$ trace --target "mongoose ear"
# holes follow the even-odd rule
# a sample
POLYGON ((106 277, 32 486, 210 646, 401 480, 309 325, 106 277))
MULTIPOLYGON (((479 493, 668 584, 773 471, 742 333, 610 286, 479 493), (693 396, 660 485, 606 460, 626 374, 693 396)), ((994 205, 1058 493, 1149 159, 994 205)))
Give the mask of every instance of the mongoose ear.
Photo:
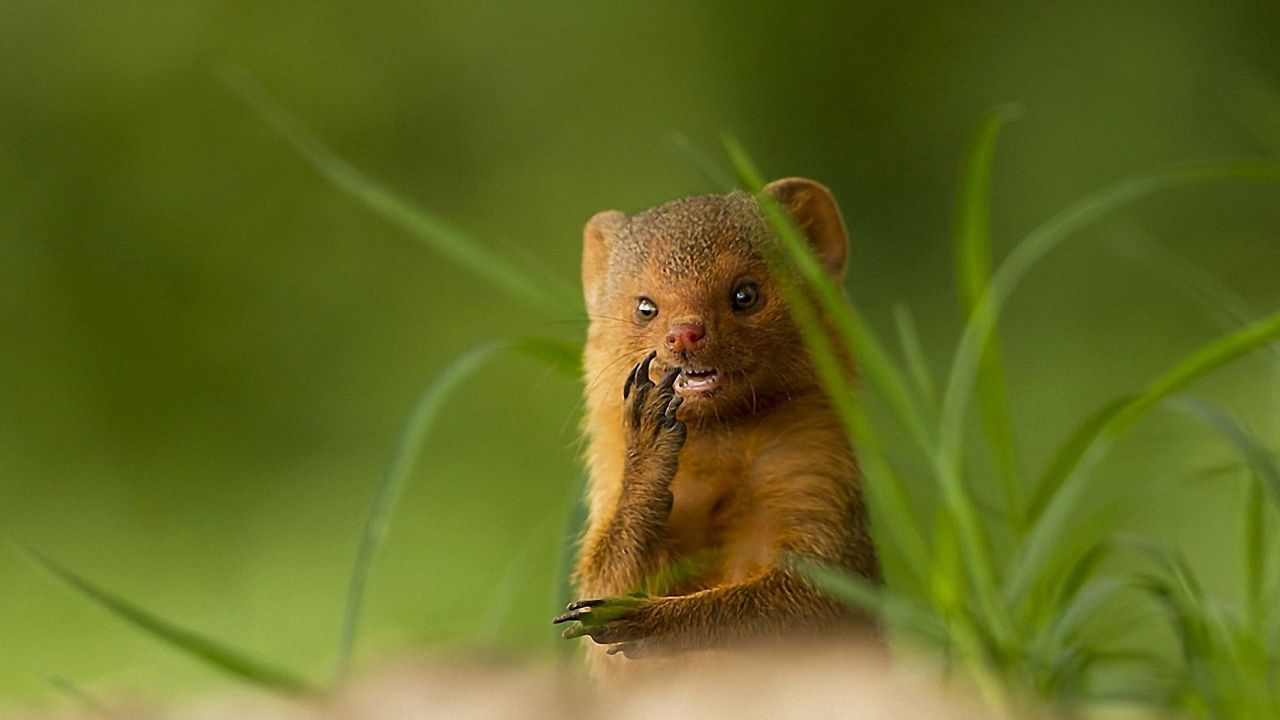
POLYGON ((833 277, 840 278, 844 275, 849 239, 840 211, 829 189, 816 181, 795 177, 776 180, 766 185, 765 190, 786 208, 798 227, 808 238, 818 258, 833 277))
POLYGON ((626 220, 625 214, 614 209, 595 214, 587 223, 584 228, 582 267, 582 278, 584 297, 589 312, 594 308, 602 281, 607 276, 610 249, 618 231, 626 220))

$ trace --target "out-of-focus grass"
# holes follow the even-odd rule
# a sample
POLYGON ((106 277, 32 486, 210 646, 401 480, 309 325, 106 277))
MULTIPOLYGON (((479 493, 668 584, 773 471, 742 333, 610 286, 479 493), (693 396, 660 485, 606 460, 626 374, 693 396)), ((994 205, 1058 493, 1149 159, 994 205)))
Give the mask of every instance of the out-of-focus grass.
MULTIPOLYGON (((850 601, 878 614, 893 629, 912 634, 971 679, 996 710, 1028 710, 1046 702, 1086 704, 1105 699, 1091 689, 1091 676, 1115 662, 1134 663, 1135 657, 1107 647, 1107 638, 1084 640, 1084 627, 1110 610, 1117 595, 1127 589, 1145 587, 1170 613, 1183 649, 1181 671, 1169 678, 1161 658, 1149 659, 1143 689, 1126 699, 1218 717, 1257 718, 1272 716, 1280 705, 1279 646, 1273 641, 1280 619, 1269 616, 1263 594, 1269 575, 1268 507, 1261 499, 1262 488, 1280 489, 1274 454, 1228 416, 1197 404, 1184 405, 1239 447, 1252 477, 1241 515, 1245 606, 1242 622, 1214 610, 1186 562, 1169 549, 1149 544, 1153 565, 1120 575, 1099 575, 1098 564, 1109 553, 1106 530, 1079 510, 1085 494, 1119 495, 1092 487, 1091 477, 1111 446, 1155 407, 1215 371, 1280 339, 1280 311, 1198 348, 1140 390, 1106 403, 1069 435, 1033 485, 1019 478, 995 330, 1000 313, 1020 279, 1053 248, 1095 219, 1154 192, 1193 182, 1236 180, 1280 181, 1280 163, 1249 160, 1179 166, 1140 175, 1087 197, 1031 232, 994 273, 990 273, 989 184, 1000 115, 995 113, 979 125, 966 160, 957 213, 956 261, 960 293, 971 317, 953 360, 936 430, 920 439, 920 449, 933 456, 932 481, 938 488, 936 505, 923 513, 906 508, 907 481, 886 459, 889 451, 871 430, 870 420, 839 373, 837 356, 822 317, 865 368, 870 383, 883 393, 910 435, 919 437, 920 411, 904 391, 904 374, 841 299, 802 237, 763 189, 762 179, 736 142, 728 147, 745 185, 759 196, 784 250, 772 262, 780 276, 800 276, 816 297, 783 282, 784 292, 826 386, 864 463, 878 545, 892 561, 885 589, 870 588, 858 579, 811 569, 815 580, 850 601), (972 473, 963 431, 969 398, 977 392, 988 446, 996 460, 993 478, 972 473), (980 508, 974 500, 975 487, 1002 486, 1005 509, 980 508), (992 537, 1005 534, 1016 539, 1011 553, 997 552, 992 537), (1030 486, 1033 492, 1024 502, 1018 489, 1030 486)), ((920 365, 909 331, 903 333, 908 367, 920 365)), ((1184 273, 1177 278, 1212 298, 1219 295, 1184 273)))
MULTIPOLYGON (((942 396, 937 398, 909 310, 897 312, 903 366, 843 298, 781 207, 762 191, 764 181, 736 140, 726 146, 744 186, 756 194, 780 241, 770 260, 819 374, 860 455, 888 584, 881 589, 797 559, 815 581, 845 599, 880 615, 896 637, 908 638, 944 658, 978 687, 989 703, 1004 711, 1028 709, 1047 701, 1084 705, 1115 697, 1093 690, 1112 663, 1149 664, 1148 676, 1126 700, 1221 717, 1260 718, 1280 707, 1276 690, 1277 622, 1267 610, 1271 542, 1265 497, 1280 499, 1280 474, 1272 451, 1225 413, 1189 400, 1178 405, 1238 447, 1251 477, 1241 515, 1243 611, 1219 612, 1178 553, 1145 539, 1137 544, 1149 560, 1124 573, 1102 573, 1099 568, 1115 546, 1105 522, 1079 517, 1082 498, 1098 491, 1090 479, 1113 444, 1157 406, 1211 373, 1280 338, 1280 313, 1257 320, 1200 347, 1142 388, 1105 404, 1071 432, 1034 482, 1021 476, 996 337, 998 317, 1021 278, 1057 245, 1108 212, 1169 187, 1211 181, 1280 180, 1280 164, 1248 160, 1177 166, 1140 175, 1089 196, 1031 232, 992 273, 989 223, 990 183, 996 136, 1007 115, 993 112, 975 131, 958 195, 955 253, 961 301, 969 314, 942 396), (1088 629, 1120 599, 1141 588, 1168 612, 1183 651, 1171 680, 1166 658, 1124 652, 1088 629), (836 344, 846 346, 931 465, 932 507, 913 507, 910 485, 840 368, 836 344), (975 475, 963 429, 970 399, 977 395, 992 471, 975 475), (978 504, 974 493, 984 485, 997 487, 1006 504, 996 509, 978 504), (993 539, 1002 534, 1016 539, 1004 552, 993 539)), ((338 682, 348 673, 372 564, 423 444, 449 393, 498 351, 515 350, 573 378, 579 373, 576 345, 532 339, 492 341, 461 356, 425 389, 403 427, 397 450, 373 500, 353 567, 338 645, 338 682)), ((297 691, 302 683, 163 620, 43 560, 41 564, 89 598, 170 645, 252 682, 297 691)), ((340 181, 377 213, 390 212, 366 178, 343 173, 340 181)), ((1182 269, 1173 279, 1221 306, 1225 293, 1182 269)), ((482 277, 499 286, 534 287, 532 275, 514 281, 505 274, 482 277)), ((408 218, 404 225, 432 241, 432 224, 408 218)), ((453 254, 464 266, 481 249, 453 254)), ((309 138, 309 156, 330 157, 309 138)), ((470 242, 454 231, 447 231, 449 244, 470 242)), ((277 126, 292 128, 277 109, 272 109, 277 126)), ((415 212, 397 203, 394 215, 415 212)))
MULTIPOLYGON (((768 169, 819 178, 835 189, 855 237, 849 286, 864 320, 883 332, 902 301, 903 377, 930 434, 936 425, 937 377, 966 304, 951 301, 945 238, 952 178, 969 118, 1008 96, 1026 100, 1025 125, 1003 134, 994 178, 993 257, 1067 201, 1115 177, 1180 158, 1275 150, 1275 9, 1233 2, 1177 9, 1072 2, 1032 14, 962 6, 819 6, 748 11, 728 3, 574 11, 507 7, 498 25, 489 6, 384 4, 372 9, 307 8, 271 3, 231 8, 199 1, 166 7, 14 4, 1 31, 0 316, 0 401, 9 424, 0 436, 0 513, 8 530, 131 601, 321 682, 328 673, 360 525, 413 394, 462 349, 496 336, 574 336, 582 319, 510 296, 418 244, 403 218, 374 216, 324 181, 217 81, 217 67, 249 66, 346 159, 397 192, 384 196, 476 238, 519 270, 539 264, 562 290, 573 275, 580 220, 609 205, 629 209, 724 184, 714 159, 687 170, 654 150, 672 126, 703 142, 732 126, 768 169), (1223 98, 1243 67, 1258 93, 1223 98)), ((483 637, 538 649, 562 515, 573 485, 573 385, 524 362, 499 361, 449 401, 373 572, 355 666, 397 649, 483 637), (533 557, 514 603, 492 602, 525 556, 533 557), (455 610, 475 604, 512 610, 501 628, 455 610)), ((1105 219, 1038 269, 1001 319, 1001 343, 1021 473, 1044 467, 1072 425, 1108 396, 1133 389, 1207 336, 1201 300, 1171 291, 1156 262, 1114 264, 1087 241, 1115 232, 1117 221, 1105 219)), ((0 614, 0 694, 48 695, 47 675, 62 675, 96 695, 128 685, 167 695, 216 686, 220 679, 78 600, 7 553, 0 556, 10 611, 0 614)), ((1230 483, 1215 438, 1156 415, 1118 446, 1085 499, 1089 516, 1124 486, 1143 530, 1181 544, 1207 595, 1233 597, 1240 579, 1225 554, 1230 483)), ((1273 304, 1273 194, 1230 182, 1160 195, 1123 213, 1212 279, 1267 308, 1273 304)), ((920 514, 937 503, 918 435, 894 427, 885 394, 871 389, 863 400, 909 489, 901 503, 920 514)), ((1196 387, 1272 442, 1272 395, 1258 391, 1259 357, 1196 387)), ((931 526, 921 546, 957 560, 920 583, 955 588, 960 552, 955 531, 931 526)), ((994 480, 998 470, 974 413, 965 422, 969 477, 994 480)), ((979 519, 1008 505, 1004 485, 972 483, 979 519)), ((1132 644, 1161 644, 1165 629, 1152 622, 1129 622, 1132 644)), ((1001 558, 1017 540, 992 523, 993 554, 1001 558)))

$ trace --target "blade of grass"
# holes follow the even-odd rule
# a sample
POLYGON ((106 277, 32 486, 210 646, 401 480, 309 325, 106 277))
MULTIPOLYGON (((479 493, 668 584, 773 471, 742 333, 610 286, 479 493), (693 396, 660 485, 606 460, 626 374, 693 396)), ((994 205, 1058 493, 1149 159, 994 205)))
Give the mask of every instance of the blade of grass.
MULTIPOLYGON (((1257 161, 1229 161, 1174 166, 1134 176, 1087 197, 1054 216, 1023 239, 998 268, 971 315, 954 356, 943 397, 936 454, 936 472, 945 495, 954 498, 953 505, 963 509, 965 499, 962 493, 964 421, 970 398, 976 386, 982 356, 1001 310, 1014 289, 1030 269, 1053 248, 1076 231, 1109 212, 1157 191, 1200 181, 1229 178, 1253 179, 1272 181, 1280 180, 1280 163, 1257 161)), ((1065 497, 1056 505, 1057 515, 1047 524, 1033 512, 1028 514, 1026 526, 1041 533, 1021 547, 1010 576, 1006 578, 1003 599, 1015 607, 1021 604, 1037 568, 1032 562, 1044 560, 1065 520, 1065 513, 1074 506, 1076 497, 1065 497)), ((1087 459, 1100 458, 1103 449, 1095 443, 1088 446, 1087 459)), ((977 568, 980 581, 987 575, 985 568, 977 568)), ((1072 492, 1079 492, 1079 482, 1071 483, 1072 492)))
MULTIPOLYGON (((586 479, 584 475, 575 483, 574 490, 566 506, 557 563, 557 571, 553 585, 553 610, 558 614, 574 599, 572 579, 582 531, 586 524, 588 516, 588 510, 585 497, 586 487, 586 479)), ((554 638, 554 645, 561 660, 565 660, 573 655, 574 649, 572 645, 562 642, 560 631, 557 627, 549 637, 554 638)))
POLYGON ((1134 588, 1132 579, 1107 577, 1094 580, 1084 584, 1060 607, 1059 613, 1052 625, 1048 628, 1047 642, 1050 647, 1061 648, 1071 645, 1081 631, 1088 619, 1104 607, 1124 590, 1134 588))
MULTIPOLYGON (((1007 106, 985 115, 970 137, 958 187, 954 239, 955 266, 960 299, 970 318, 975 313, 987 287, 991 273, 990 209, 991 201, 991 177, 997 140, 1002 126, 1018 114, 1017 107, 1007 106)), ((979 360, 977 386, 980 413, 988 447, 999 471, 1007 512, 1016 536, 1021 536, 1025 523, 1016 450, 1005 385, 1003 364, 996 324, 994 320, 979 360)))
MULTIPOLYGON (((852 350, 861 370, 884 396, 889 405, 923 451, 932 453, 932 442, 925 424, 903 377, 890 359, 890 355, 866 322, 861 319, 840 288, 830 279, 804 237, 793 225, 786 213, 771 196, 763 195, 764 181, 745 151, 735 138, 726 135, 723 144, 745 189, 758 197, 766 219, 774 229, 783 250, 783 261, 798 274, 804 289, 816 295, 817 305, 831 322, 842 345, 852 350)), ((824 344, 830 345, 827 334, 823 332, 824 344)))
POLYGON ((935 512, 934 523, 932 564, 930 576, 929 596, 933 605, 943 618, 952 618, 962 613, 965 599, 965 588, 964 569, 960 556, 954 523, 950 515, 941 510, 935 512))
POLYGON ((954 617, 949 628, 936 613, 892 592, 885 587, 876 585, 832 567, 803 558, 796 558, 790 563, 800 572, 833 597, 885 620, 893 627, 907 631, 941 646, 955 645, 975 660, 967 665, 966 669, 997 717, 1011 717, 1006 711, 1010 705, 1010 697, 999 677, 982 657, 982 650, 976 633, 962 617, 954 617))
MULTIPOLYGON (((1134 266, 1169 283, 1199 304, 1209 318, 1215 321, 1225 331, 1247 324, 1261 315, 1249 302, 1189 260, 1139 231, 1131 231, 1125 235, 1118 249, 1133 262, 1134 266)), ((1280 345, 1270 345, 1266 349, 1273 366, 1271 386, 1274 424, 1280 430, 1280 345)))
POLYGON ((861 345, 853 344, 860 363, 872 375, 897 387, 890 402, 906 412, 911 406, 905 387, 881 347, 864 325, 855 320, 852 309, 828 279, 807 245, 784 212, 771 197, 762 194, 763 181, 741 146, 731 138, 725 138, 725 148, 746 189, 759 197, 762 210, 781 241, 786 254, 780 257, 775 251, 767 253, 788 308, 799 329, 824 389, 850 437, 856 441, 870 496, 883 515, 873 526, 873 531, 890 533, 895 537, 914 582, 923 583, 922 571, 928 567, 928 552, 923 533, 914 519, 903 483, 889 463, 860 402, 846 376, 827 329, 805 290, 812 289, 819 295, 823 310, 836 317, 837 326, 844 325, 846 342, 851 335, 858 335, 861 345), (790 259, 807 268, 797 280, 790 259))
MULTIPOLYGON (((1115 245, 1118 254, 1130 261, 1134 268, 1149 273, 1178 289, 1202 307, 1206 315, 1224 329, 1231 329, 1256 319, 1259 313, 1246 299, 1185 257, 1136 228, 1125 230, 1115 245)), ((1269 353, 1280 366, 1280 348, 1269 348, 1269 353)))
POLYGON ((315 136, 304 129, 289 113, 284 110, 254 78, 242 71, 229 71, 223 74, 227 84, 289 142, 310 165, 334 186, 388 221, 400 227, 425 246, 447 258, 487 284, 504 291, 549 313, 580 312, 578 294, 566 281, 538 274, 520 266, 458 230, 404 196, 380 184, 345 161, 315 136))
POLYGON ((1276 313, 1250 326, 1207 343, 1187 356, 1153 381, 1142 392, 1114 401, 1090 418, 1055 457, 1051 475, 1047 475, 1038 495, 1047 499, 1044 509, 1038 513, 1033 506, 1032 524, 1026 540, 1015 557, 1006 588, 1006 597, 1016 604, 1038 577, 1051 576, 1058 563, 1052 557, 1056 540, 1068 527, 1073 512, 1085 489, 1090 472, 1107 452, 1111 444, 1146 415, 1157 404, 1207 375, 1280 337, 1280 313, 1276 313))
POLYGON ((308 683, 289 673, 272 667, 233 648, 169 621, 106 590, 58 564, 31 548, 21 547, 16 550, 37 567, 70 587, 80 595, 133 626, 185 655, 199 660, 248 682, 270 689, 292 694, 298 694, 313 691, 308 683))
POLYGON ((716 190, 722 192, 728 192, 734 188, 735 184, 731 175, 727 173, 700 148, 691 141, 685 134, 675 131, 671 131, 664 137, 664 144, 667 150, 672 154, 683 159, 716 190))
POLYGON ((1221 410, 1194 398, 1183 397, 1173 400, 1172 407, 1196 419, 1214 429, 1238 451, 1260 487, 1267 491, 1276 507, 1280 510, 1280 468, 1275 455, 1256 435, 1248 430, 1239 422, 1221 410))
POLYGON ((1219 694, 1214 672, 1215 662, 1222 662, 1217 652, 1218 639, 1213 635, 1218 626, 1206 604, 1203 594, 1187 562, 1180 554, 1147 542, 1135 541, 1130 544, 1153 560, 1162 573, 1150 573, 1139 576, 1139 587, 1146 590, 1167 612, 1177 634, 1190 680, 1190 688, 1199 693, 1198 698, 1212 717, 1231 717, 1230 713, 1225 711, 1224 703, 1230 704, 1230 699, 1219 694))
POLYGON ((1077 426, 1055 453, 1045 470, 1036 483, 1029 506, 1030 517, 1039 517, 1059 490, 1062 484, 1084 457, 1103 432, 1108 424, 1127 406, 1139 397, 1136 392, 1114 398, 1097 410, 1077 426))
POLYGON ((797 572, 811 581, 820 589, 850 606, 864 611, 884 621, 896 630, 904 630, 924 639, 937 643, 946 643, 946 631, 938 616, 926 608, 881 586, 826 564, 805 558, 796 558, 790 564, 797 572))
POLYGON ((894 305, 894 316, 903 355, 916 387, 917 393, 926 412, 933 416, 937 414, 937 391, 919 336, 916 324, 909 307, 904 303, 894 305))
POLYGON ((68 697, 78 702, 86 710, 91 712, 96 716, 107 718, 117 717, 105 704, 79 685, 61 676, 45 676, 45 680, 54 688, 68 697))
POLYGON ((339 639, 335 674, 336 682, 343 682, 349 670, 366 594, 368 580, 374 558, 387 533, 391 520, 428 436, 444 403, 457 387, 490 360, 504 351, 518 352, 569 377, 578 377, 578 350, 573 344, 535 338, 495 340, 476 346, 454 359, 419 395, 399 434, 395 451, 377 487, 362 533, 349 582, 344 615, 339 639))
POLYGON ((485 646, 495 646, 501 640, 509 618, 517 603, 523 596, 516 591, 527 581, 534 566, 534 558, 537 553, 545 549, 547 532, 555 519, 555 515, 547 515, 531 528, 513 556, 490 594, 488 605, 481 615, 476 634, 478 641, 485 646))
MULTIPOLYGON (((1088 196, 1060 212, 1026 236, 1000 265, 970 318, 954 355, 944 392, 938 434, 938 450, 948 474, 960 475, 963 462, 962 449, 966 411, 976 383, 981 357, 999 314, 1013 291, 1030 270, 1052 249, 1079 230, 1110 212, 1156 192, 1184 185, 1214 180, 1243 179, 1274 182, 1280 179, 1280 163, 1242 160, 1177 165, 1133 176, 1088 196)), ((1028 514, 1028 527, 1035 523, 1037 514, 1033 509, 1028 514)))
POLYGON ((526 337, 506 341, 511 350, 556 372, 566 379, 579 380, 582 376, 581 360, 582 346, 578 343, 535 337, 526 337))
MULTIPOLYGON (((1280 469, 1273 454, 1251 433, 1237 421, 1219 409, 1199 400, 1184 397, 1175 399, 1171 406, 1215 430, 1240 453, 1250 470, 1253 480, 1247 484, 1243 513, 1244 525, 1242 534, 1241 571, 1244 587, 1246 629, 1253 638, 1266 637, 1268 599, 1265 595, 1264 579, 1267 568, 1265 526, 1263 492, 1269 492, 1273 501, 1280 507, 1280 469)), ((1253 649, 1260 651, 1260 645, 1253 649)))

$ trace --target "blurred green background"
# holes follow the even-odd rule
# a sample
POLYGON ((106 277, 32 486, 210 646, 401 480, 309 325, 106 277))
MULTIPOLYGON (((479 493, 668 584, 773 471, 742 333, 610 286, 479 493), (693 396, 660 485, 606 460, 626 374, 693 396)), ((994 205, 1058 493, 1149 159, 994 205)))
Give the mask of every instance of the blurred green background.
MULTIPOLYGON (((415 394, 451 357, 481 340, 516 334, 578 339, 581 318, 547 316, 477 282, 326 183, 222 78, 246 71, 342 156, 488 244, 576 284, 581 223, 601 208, 635 211, 673 197, 715 189, 667 146, 673 131, 714 152, 723 131, 734 131, 768 174, 817 177, 836 192, 855 240, 849 290, 885 334, 894 302, 911 304, 936 370, 944 367, 962 322, 954 301, 949 238, 954 186, 967 132, 986 109, 1017 100, 1026 112, 1002 137, 994 182, 996 247, 1002 249, 1080 196, 1140 170, 1176 161, 1280 153, 1280 6, 1277 2, 833 3, 566 3, 32 2, 6 2, 0 35, 0 530, 153 610, 319 680, 329 673, 355 544, 376 482, 415 394)), ((493 644, 544 654, 564 511, 575 485, 578 387, 522 360, 502 360, 466 386, 431 439, 374 573, 359 664, 415 649, 493 644)), ((1016 295, 1003 335, 1023 462, 1037 468, 1077 420, 1110 396, 1134 387, 1224 329, 1126 247, 1153 240, 1179 254, 1263 311, 1280 307, 1280 194, 1274 186, 1233 183, 1171 191, 1106 219, 1053 255, 1016 295)), ((226 688, 233 682, 127 627, 6 551, 0 551, 0 699, 51 702, 55 675, 97 692, 169 697, 226 688)), ((1188 479, 1229 454, 1167 414, 1145 424, 1108 466, 1105 481, 1143 498, 1129 526, 1182 544, 1226 596, 1235 591, 1226 553, 1238 483, 1188 479)), ((1262 354, 1196 387, 1274 442, 1280 433, 1262 354)))

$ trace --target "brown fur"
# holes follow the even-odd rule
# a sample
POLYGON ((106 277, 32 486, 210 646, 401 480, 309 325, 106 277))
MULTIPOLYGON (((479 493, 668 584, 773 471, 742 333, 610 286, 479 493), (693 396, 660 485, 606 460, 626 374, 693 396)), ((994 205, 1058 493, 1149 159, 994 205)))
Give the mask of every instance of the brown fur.
MULTIPOLYGON (((719 647, 741 640, 837 631, 850 614, 784 565, 784 557, 795 554, 821 559, 879 581, 879 567, 868 533, 857 464, 842 427, 818 383, 801 340, 765 264, 761 245, 772 237, 755 198, 742 193, 680 199, 629 217, 614 210, 593 216, 584 231, 583 286, 591 321, 584 355, 589 519, 575 576, 580 598, 612 598, 641 590, 645 596, 613 610, 618 616, 589 633, 599 646, 591 664, 604 674, 637 665, 626 658, 719 647), (718 369, 723 384, 713 397, 690 397, 677 412, 678 422, 663 418, 672 394, 652 385, 672 366, 689 363, 718 369), (690 322, 704 324, 707 336, 699 348, 681 355, 664 346, 663 338, 671 325, 690 322), (729 302, 735 287, 745 279, 757 283, 762 300, 748 312, 735 311, 729 302), (629 372, 651 351, 658 352, 649 374, 624 402, 623 386, 629 372), (634 314, 640 296, 656 301, 659 315, 646 323, 634 314), (624 652, 605 657, 606 645, 624 652)), ((812 181, 793 178, 772 183, 767 190, 789 211, 834 279, 843 277, 847 243, 843 221, 828 189, 812 181)))

